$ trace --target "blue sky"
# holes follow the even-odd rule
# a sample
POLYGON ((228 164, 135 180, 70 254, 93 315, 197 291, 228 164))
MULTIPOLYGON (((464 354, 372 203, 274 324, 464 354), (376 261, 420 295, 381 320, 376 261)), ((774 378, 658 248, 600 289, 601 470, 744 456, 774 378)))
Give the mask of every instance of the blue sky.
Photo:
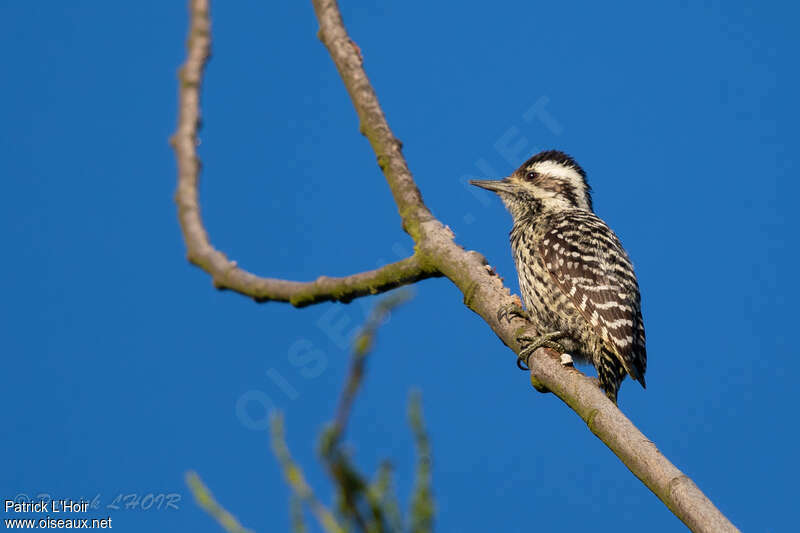
MULTIPOLYGON (((597 211, 623 239, 639 274, 648 339, 647 392, 627 380, 620 393, 620 407, 743 531, 789 531, 795 524, 798 434, 793 407, 800 365, 795 335, 796 303, 798 140, 796 5, 591 3, 465 2, 455 7, 416 1, 372 3, 342 2, 346 22, 430 209, 454 230, 461 245, 481 251, 516 292, 517 282, 506 236, 511 222, 497 198, 464 185, 469 178, 504 176, 538 149, 559 148, 572 154, 588 172, 597 211)), ((370 299, 298 310, 215 291, 206 275, 186 263, 173 202, 175 163, 167 143, 176 119, 176 69, 183 59, 187 22, 184 2, 76 2, 3 2, 0 9, 3 81, 0 129, 0 217, 4 250, 0 338, 3 347, 0 497, 46 493, 58 498, 100 497, 102 508, 89 518, 112 517, 116 531, 220 530, 192 501, 182 477, 193 468, 243 524, 260 532, 288 530, 287 492, 261 426, 266 404, 286 412, 288 443, 324 499, 330 492, 315 455, 316 437, 331 413, 348 363, 347 340, 374 302, 370 299), (178 510, 108 509, 119 494, 179 494, 178 510), (294 364, 293 352, 315 349, 321 364, 312 369, 294 364)), ((677 531, 683 526, 556 397, 535 393, 509 353, 446 280, 428 280, 416 286, 416 295, 383 329, 347 437, 360 465, 371 472, 384 457, 394 461, 404 502, 412 484, 413 447, 405 416, 409 390, 421 389, 432 442, 438 531, 514 531, 534 525, 544 531, 677 531)), ((218 2, 213 5, 214 52, 204 93, 202 206, 215 245, 254 273, 302 280, 361 271, 404 256, 412 249, 347 95, 322 44, 309 3, 218 2)))

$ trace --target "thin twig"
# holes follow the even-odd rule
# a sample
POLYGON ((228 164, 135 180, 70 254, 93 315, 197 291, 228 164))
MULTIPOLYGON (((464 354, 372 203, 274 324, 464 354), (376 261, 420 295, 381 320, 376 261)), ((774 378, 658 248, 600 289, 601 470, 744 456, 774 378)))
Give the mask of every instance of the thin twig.
POLYGON ((198 185, 201 163, 196 151, 198 131, 201 125, 200 100, 204 71, 211 54, 211 38, 208 0, 191 0, 190 5, 190 30, 187 42, 188 56, 179 73, 179 114, 177 130, 171 139, 178 165, 178 185, 175 200, 177 204, 180 223, 187 249, 188 260, 210 274, 217 289, 228 289, 250 297, 258 302, 275 301, 288 302, 298 307, 329 301, 347 302, 357 297, 385 292, 400 286, 440 275, 436 269, 416 255, 380 268, 344 277, 320 277, 311 283, 259 277, 241 268, 211 244, 202 220, 199 203, 198 185))
POLYGON ((382 509, 386 522, 387 530, 398 533, 404 530, 403 525, 403 520, 397 495, 395 491, 393 475, 393 468, 390 462, 384 461, 379 467, 374 480, 370 485, 368 489, 368 493, 372 506, 382 509))
POLYGON ((202 508, 210 515, 217 520, 221 527, 230 533, 253 533, 253 531, 245 528, 240 524, 236 518, 216 501, 211 492, 196 473, 191 471, 186 474, 186 481, 198 504, 202 508))
POLYGON ((357 393, 362 382, 367 357, 370 353, 374 344, 377 331, 391 312, 410 298, 410 293, 406 291, 391 294, 376 304, 362 329, 354 341, 350 370, 345 385, 342 390, 339 401, 333 428, 333 441, 335 442, 339 440, 346 427, 350 412, 357 393))
POLYGON ((374 498, 364 477, 351 462, 349 456, 341 446, 342 438, 346 429, 354 401, 362 383, 367 359, 372 350, 378 330, 392 311, 411 297, 407 290, 390 294, 375 305, 364 326, 354 341, 350 369, 341 393, 334 420, 321 437, 320 452, 337 489, 343 515, 352 518, 360 530, 379 533, 386 529, 382 500, 374 498), (369 517, 361 509, 362 501, 369 505, 369 517))
POLYGON ((273 451, 283 469, 287 482, 296 496, 307 505, 322 527, 328 533, 344 533, 345 529, 338 521, 332 512, 321 503, 306 480, 302 470, 292 458, 285 440, 283 420, 282 414, 276 412, 271 415, 271 437, 273 451))
POLYGON ((431 480, 432 476, 431 471, 432 454, 428 436, 422 417, 421 394, 416 390, 410 397, 408 412, 409 422, 414 434, 417 457, 417 465, 415 475, 414 489, 411 500, 410 523, 410 532, 415 533, 431 533, 433 529, 433 523, 435 512, 435 504, 433 496, 431 480))
POLYGON ((298 496, 294 493, 291 494, 289 504, 292 533, 306 533, 307 529, 305 523, 303 515, 302 502, 298 496))

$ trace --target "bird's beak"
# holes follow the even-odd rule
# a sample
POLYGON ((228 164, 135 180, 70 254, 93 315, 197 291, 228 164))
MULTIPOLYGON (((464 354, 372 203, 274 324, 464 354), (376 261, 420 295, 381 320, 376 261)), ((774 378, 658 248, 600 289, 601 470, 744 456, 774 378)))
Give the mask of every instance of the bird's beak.
POLYGON ((509 178, 502 178, 504 179, 492 180, 470 180, 470 184, 477 186, 484 189, 498 193, 504 192, 507 193, 514 193, 514 188, 509 178))

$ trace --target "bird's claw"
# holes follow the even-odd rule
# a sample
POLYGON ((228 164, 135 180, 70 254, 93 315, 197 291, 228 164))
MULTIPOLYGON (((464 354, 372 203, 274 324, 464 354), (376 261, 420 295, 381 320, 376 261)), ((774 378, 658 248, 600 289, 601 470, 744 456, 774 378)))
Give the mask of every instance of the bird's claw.
POLYGON ((554 340, 563 336, 563 332, 556 331, 537 336, 528 335, 524 334, 517 337, 518 343, 527 345, 520 351, 517 360, 517 366, 522 370, 529 370, 528 360, 531 354, 538 348, 543 347, 552 349, 562 354, 561 363, 566 366, 571 364, 571 358, 562 345, 554 340), (568 356, 570 361, 565 361, 564 355, 568 356))
POLYGON ((505 305, 498 311, 497 316, 498 323, 505 321, 510 323, 513 318, 516 317, 521 318, 530 322, 530 314, 515 302, 510 304, 505 305))

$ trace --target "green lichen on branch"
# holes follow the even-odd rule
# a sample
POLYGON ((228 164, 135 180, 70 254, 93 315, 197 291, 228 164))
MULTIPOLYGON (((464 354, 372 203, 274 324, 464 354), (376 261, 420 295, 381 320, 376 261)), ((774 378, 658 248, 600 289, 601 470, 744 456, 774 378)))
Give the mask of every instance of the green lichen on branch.
POLYGON ((375 270, 342 278, 320 277, 316 281, 305 284, 294 291, 289 300, 294 307, 304 307, 325 301, 336 301, 347 303, 358 297, 382 293, 396 288, 432 277, 437 277, 441 275, 430 265, 425 263, 416 254, 409 258, 383 266, 375 270))

